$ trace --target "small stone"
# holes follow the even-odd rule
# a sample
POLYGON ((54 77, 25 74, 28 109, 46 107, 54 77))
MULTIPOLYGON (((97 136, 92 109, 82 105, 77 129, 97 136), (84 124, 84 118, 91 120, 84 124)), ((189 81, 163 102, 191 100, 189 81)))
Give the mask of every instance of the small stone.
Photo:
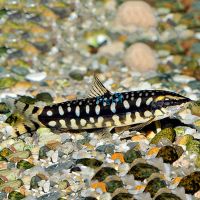
POLYGON ((151 144, 158 144, 161 139, 167 139, 171 141, 172 142, 174 142, 176 135, 175 130, 171 128, 166 128, 162 130, 157 134, 155 136, 151 141, 151 144))
POLYGON ((0 65, 0 73, 5 73, 6 71, 5 67, 1 67, 0 65))
POLYGON ((45 171, 46 171, 51 174, 53 174, 60 171, 64 169, 66 170, 72 167, 72 165, 73 165, 75 164, 71 161, 67 161, 67 162, 55 164, 47 167, 46 169, 45 167, 45 171))
POLYGON ((96 150, 100 152, 103 152, 107 154, 113 154, 114 152, 115 146, 112 144, 105 144, 107 145, 102 145, 97 147, 96 150))
POLYGON ((47 154, 48 150, 49 151, 51 150, 45 145, 46 146, 42 146, 39 151, 39 159, 44 159, 48 157, 47 154))
POLYGON ((13 192, 13 190, 17 190, 19 188, 23 185, 23 181, 20 179, 16 179, 18 180, 8 181, 0 185, 0 191, 3 191, 3 189, 6 193, 6 189, 7 187, 10 192, 10 188, 13 192))
POLYGON ((39 187, 38 183, 42 180, 42 176, 36 175, 35 177, 34 175, 31 179, 30 183, 30 187, 31 189, 35 189, 39 187))
POLYGON ((3 148, 0 152, 0 154, 2 157, 6 157, 12 154, 13 152, 8 148, 3 148))
POLYGON ((192 114, 200 117, 200 101, 194 101, 196 102, 192 103, 190 107, 191 111, 192 114))
POLYGON ((41 93, 40 93, 36 95, 36 100, 41 101, 48 103, 52 103, 53 102, 53 98, 52 97, 49 93, 45 92, 41 93))
POLYGON ((20 75, 24 76, 28 74, 29 72, 27 68, 18 66, 15 66, 11 68, 11 70, 12 72, 17 74, 20 75))
POLYGON ((192 81, 188 83, 189 88, 190 87, 194 90, 199 89, 200 87, 200 81, 192 81))
POLYGON ((174 81, 180 83, 188 83, 195 80, 196 79, 190 76, 182 75, 175 75, 173 78, 174 81))
POLYGON ((92 167, 90 168, 95 168, 100 167, 103 163, 103 162, 93 158, 81 158, 83 159, 78 159, 76 162, 76 164, 83 164, 85 166, 92 167))
POLYGON ((135 159, 143 157, 142 156, 140 152, 140 151, 135 150, 135 148, 133 148, 129 150, 125 153, 124 154, 124 158, 125 162, 130 163, 132 163, 135 159))
POLYGON ((200 156, 199 154, 195 160, 195 166, 198 168, 200 168, 200 156))
POLYGON ((169 163, 171 164, 177 160, 182 154, 183 153, 183 149, 180 146, 178 147, 182 149, 182 153, 180 152, 179 154, 177 151, 175 148, 176 147, 170 146, 165 146, 161 148, 158 153, 156 157, 161 157, 163 158, 163 162, 165 163, 169 163))
POLYGON ((104 182, 95 182, 91 184, 91 188, 95 189, 96 192, 100 194, 102 194, 102 192, 106 192, 106 186, 104 182))
POLYGON ((5 192, 0 192, 0 199, 6 199, 7 197, 7 193, 5 192))
POLYGON ((186 193, 188 194, 192 194, 192 195, 198 191, 199 189, 200 191, 200 172, 198 171, 191 173, 190 175, 186 176, 183 178, 181 180, 178 186, 180 187, 184 187, 186 193))
POLYGON ((142 181, 147 178, 151 176, 152 173, 158 173, 159 171, 159 169, 158 168, 146 163, 139 163, 135 165, 129 170, 128 174, 133 174, 135 179, 135 180, 139 180, 142 181))
POLYGON ((124 187, 123 186, 123 182, 119 180, 113 180, 106 183, 106 190, 107 192, 112 193, 118 188, 124 187))
POLYGON ((108 167, 104 167, 102 168, 93 176, 92 180, 94 180, 103 181, 106 177, 111 175, 115 175, 117 172, 114 168, 108 167))
POLYGON ((77 70, 71 70, 73 71, 69 72, 69 75, 71 78, 76 80, 79 81, 83 80, 84 76, 85 73, 83 71, 77 70))
POLYGON ((18 162, 23 159, 27 159, 31 154, 30 150, 25 150, 27 151, 20 151, 12 154, 6 157, 8 161, 14 162, 18 162))
POLYGON ((163 193, 159 195, 154 199, 157 200, 183 200, 181 198, 172 193, 163 193))
POLYGON ((62 152, 67 155, 73 152, 75 148, 75 147, 72 142, 68 142, 64 143, 61 147, 62 147, 62 152))
POLYGON ((0 81, 0 89, 10 88, 10 87, 14 86, 17 82, 17 80, 11 77, 4 77, 6 78, 1 78, 0 81))
POLYGON ((53 163, 57 162, 58 160, 58 151, 57 151, 53 152, 53 153, 51 157, 53 163))
POLYGON ((112 197, 112 200, 134 200, 133 195, 129 193, 122 192, 120 193, 119 193, 112 197))
MULTIPOLYGON (((7 161, 7 160, 4 156, 0 155, 0 161, 7 161)), ((3 165, 1 164, 0 164, 1 167, 3 165)))
POLYGON ((122 176, 126 175, 130 168, 128 163, 123 163, 119 165, 118 172, 120 175, 121 176, 122 176))
POLYGON ((189 152, 194 153, 200 154, 200 141, 193 139, 194 140, 190 140, 186 145, 186 148, 189 152))
POLYGON ((34 165, 28 162, 29 161, 22 160, 17 163, 17 168, 20 169, 29 169, 33 167, 34 165))
POLYGON ((162 78, 157 76, 155 77, 154 77, 146 79, 146 81, 153 85, 154 84, 160 83, 162 80, 162 78))
POLYGON ((7 103, 0 103, 0 114, 5 114, 10 112, 10 111, 7 105, 5 104, 7 103))
POLYGON ((62 180, 64 181, 60 181, 58 187, 60 190, 63 190, 70 186, 69 182, 66 180, 62 180))
POLYGON ((46 72, 39 72, 37 73, 33 73, 26 75, 26 79, 30 81, 37 82, 39 82, 45 79, 47 75, 46 72))
POLYGON ((38 200, 52 200, 59 199, 60 195, 60 192, 51 192, 53 193, 49 193, 41 196, 36 199, 38 200))
POLYGON ((49 192, 50 186, 50 181, 48 180, 47 182, 46 180, 43 186, 43 189, 45 193, 49 192))
POLYGON ((15 191, 11 191, 13 192, 9 193, 8 198, 9 199, 15 200, 19 200, 25 198, 25 196, 19 192, 15 191))
POLYGON ((145 188, 144 192, 148 192, 150 193, 152 198, 153 198, 158 190, 167 186, 166 182, 163 180, 159 178, 154 178, 153 180, 149 181, 145 188))
POLYGON ((85 197, 84 200, 98 200, 94 197, 85 197))
POLYGON ((177 140, 177 144, 180 145, 186 145, 195 138, 191 135, 186 135, 188 134, 184 135, 178 138, 177 140))

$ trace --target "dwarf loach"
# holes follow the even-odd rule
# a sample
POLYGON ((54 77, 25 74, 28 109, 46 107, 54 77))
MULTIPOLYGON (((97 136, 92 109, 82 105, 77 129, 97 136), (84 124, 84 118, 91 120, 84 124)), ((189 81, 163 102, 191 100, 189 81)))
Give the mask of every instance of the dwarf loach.
POLYGON ((5 103, 12 108, 13 113, 18 113, 22 118, 22 123, 15 127, 17 135, 20 135, 24 133, 33 131, 40 127, 46 127, 58 130, 78 130, 100 128, 108 128, 109 130, 115 127, 123 127, 131 125, 134 125, 135 130, 140 129, 154 121, 156 121, 168 117, 170 117, 186 108, 192 101, 192 100, 179 94, 170 91, 158 90, 143 90, 126 92, 116 93, 111 93, 100 81, 97 76, 95 76, 88 96, 89 97, 55 104, 41 108, 36 106, 27 104, 15 99, 10 98, 6 98, 5 103))

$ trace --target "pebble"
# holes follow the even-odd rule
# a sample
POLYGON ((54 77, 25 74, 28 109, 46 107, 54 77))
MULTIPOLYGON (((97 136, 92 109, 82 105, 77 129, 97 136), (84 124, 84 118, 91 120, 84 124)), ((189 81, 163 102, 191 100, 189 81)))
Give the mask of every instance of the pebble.
POLYGON ((102 145, 97 147, 96 150, 96 151, 103 152, 109 154, 113 154, 114 152, 114 148, 116 147, 112 144, 105 144, 107 145, 102 145))
POLYGON ((9 112, 9 110, 8 106, 4 103, 0 103, 0 114, 5 114, 9 112))
POLYGON ((174 78, 172 79, 176 82, 181 83, 188 83, 192 81, 195 81, 195 78, 193 77, 188 76, 184 75, 176 75, 172 77, 174 78))
POLYGON ((77 70, 73 70, 69 72, 69 75, 71 78, 76 80, 79 81, 83 80, 84 76, 85 73, 83 71, 77 70))
POLYGON ((188 83, 189 87, 191 87, 193 90, 198 89, 199 91, 200 85, 200 81, 191 81, 188 83))
POLYGON ((38 200, 53 200, 61 198, 60 197, 60 192, 55 192, 57 191, 47 194, 41 196, 36 199, 38 200))
POLYGON ((76 146, 71 142, 67 142, 63 144, 62 144, 61 148, 63 153, 67 155, 68 155, 73 152, 76 148, 76 146))
POLYGON ((13 66, 11 69, 12 72, 17 74, 20 75, 24 76, 28 74, 29 72, 29 70, 27 68, 18 66, 13 66))
POLYGON ((28 74, 25 76, 27 80, 35 82, 40 82, 46 78, 47 77, 47 73, 45 72, 37 72, 39 73, 34 73, 28 74))
POLYGON ((0 89, 10 88, 10 87, 14 86, 17 82, 17 80, 12 77, 3 77, 5 78, 1 78, 0 81, 0 89))
POLYGON ((162 130, 157 134, 156 134, 152 140, 151 139, 151 144, 158 144, 160 140, 165 139, 167 139, 171 141, 172 143, 175 139, 176 135, 175 131, 171 128, 166 128, 162 130))
POLYGON ((49 93, 45 92, 44 92, 37 94, 35 98, 37 99, 35 100, 42 101, 43 101, 47 103, 52 103, 53 102, 53 98, 52 97, 49 93))

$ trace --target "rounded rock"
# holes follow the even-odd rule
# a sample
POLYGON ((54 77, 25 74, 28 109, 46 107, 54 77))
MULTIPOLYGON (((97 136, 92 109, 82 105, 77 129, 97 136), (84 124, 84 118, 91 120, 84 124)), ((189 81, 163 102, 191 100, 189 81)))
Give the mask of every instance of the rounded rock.
POLYGON ((26 79, 30 81, 37 82, 39 82, 45 79, 47 75, 47 73, 45 72, 39 72, 37 73, 33 73, 26 75, 26 79))
POLYGON ((124 57, 124 64, 132 70, 141 72, 154 71, 156 70, 157 66, 157 62, 155 54, 153 50, 147 45, 143 43, 136 43, 132 45, 126 50, 124 57))
POLYGON ((119 6, 117 13, 116 20, 116 24, 123 27, 138 27, 147 28, 156 27, 157 25, 157 21, 153 10, 150 5, 145 2, 141 1, 126 1, 119 6))

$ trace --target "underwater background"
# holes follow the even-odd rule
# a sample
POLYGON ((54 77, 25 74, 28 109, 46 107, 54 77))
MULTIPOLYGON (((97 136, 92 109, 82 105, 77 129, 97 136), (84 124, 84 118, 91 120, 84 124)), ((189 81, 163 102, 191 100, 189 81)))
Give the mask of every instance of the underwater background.
MULTIPOLYGON (((152 199, 159 200, 187 200, 200 199, 200 60, 200 0, 148 0, 142 1, 108 0, 0 0, 0 101, 8 96, 19 98, 27 103, 42 106, 87 96, 94 74, 98 74, 105 87, 114 92, 151 89, 160 89, 174 91, 196 101, 195 106, 181 112, 177 119, 164 119, 160 121, 161 129, 157 135, 155 125, 151 124, 128 139, 121 140, 119 134, 113 133, 111 138, 104 138, 97 132, 87 132, 75 133, 65 132, 57 133, 47 128, 39 128, 35 133, 29 133, 16 137, 14 131, 15 117, 5 103, 0 102, 0 200, 10 199, 17 200, 22 199, 55 200, 59 199, 82 200, 132 200, 152 199)), ((131 131, 125 131, 122 136, 130 135, 131 131)))

